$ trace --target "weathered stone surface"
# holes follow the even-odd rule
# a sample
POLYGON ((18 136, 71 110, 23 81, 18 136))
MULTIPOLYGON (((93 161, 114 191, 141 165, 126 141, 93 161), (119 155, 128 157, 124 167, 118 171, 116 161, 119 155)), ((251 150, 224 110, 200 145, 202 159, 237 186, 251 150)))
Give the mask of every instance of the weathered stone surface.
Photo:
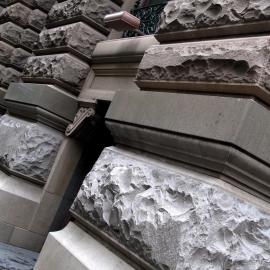
POLYGON ((163 167, 152 162, 140 160, 113 148, 106 148, 92 170, 86 177, 72 208, 78 214, 92 223, 159 269, 186 270, 217 270, 226 269, 257 270, 268 269, 270 265, 270 230, 270 215, 252 204, 239 198, 218 186, 206 182, 197 176, 163 167))
MULTIPOLYGON (((155 82, 162 81, 179 82, 201 82, 231 84, 245 84, 252 85, 256 84, 270 91, 269 77, 270 69, 268 57, 270 52, 270 41, 269 37, 261 37, 259 38, 252 38, 234 39, 210 41, 154 46, 148 49, 140 65, 137 77, 138 81, 149 80, 155 82)), ((243 88, 239 90, 246 91, 243 88)))
POLYGON ((39 42, 39 48, 51 48, 65 46, 69 46, 78 51, 90 57, 91 57, 93 51, 97 43, 106 39, 106 37, 84 23, 79 22, 76 23, 51 29, 42 31, 40 35, 39 42))
POLYGON ((158 32, 163 33, 173 31, 189 30, 217 26, 224 26, 243 23, 260 21, 265 20, 269 20, 270 16, 270 2, 262 0, 237 1, 231 0, 211 0, 207 1, 203 0, 173 0, 169 1, 162 14, 160 28, 158 32))
POLYGON ((0 27, 0 37, 10 41, 13 43, 18 44, 20 43, 21 36, 24 30, 22 28, 11 22, 6 22, 8 23, 1 24, 0 27))
POLYGON ((0 65, 0 85, 8 86, 11 82, 18 82, 20 81, 21 73, 16 70, 12 68, 8 68, 2 65, 0 65))
POLYGON ((0 41, 0 62, 4 63, 8 63, 10 62, 10 58, 12 53, 14 49, 13 47, 4 42, 0 41))
POLYGON ((36 262, 38 255, 38 253, 19 248, 12 246, 6 244, 0 243, 0 269, 7 270, 32 270, 36 262))
POLYGON ((15 48, 17 49, 14 49, 10 58, 10 63, 22 69, 23 69, 27 61, 27 60, 31 55, 30 53, 20 48, 15 48))
POLYGON ((20 3, 17 3, 7 7, 2 11, 0 15, 0 19, 11 20, 22 25, 27 25, 28 18, 32 10, 24 5, 20 3))
POLYGON ((92 19, 96 22, 103 25, 103 20, 105 15, 119 11, 121 8, 114 3, 108 0, 68 0, 61 3, 55 4, 50 11, 48 17, 47 21, 50 23, 80 15, 84 15, 92 19))
POLYGON ((83 62, 80 61, 74 57, 68 54, 57 54, 59 55, 37 56, 31 57, 29 58, 25 68, 25 75, 31 77, 38 77, 56 79, 69 84, 76 87, 81 87, 89 71, 89 66, 83 62))
POLYGON ((0 119, 0 163, 8 169, 24 175, 28 177, 34 178, 39 180, 46 181, 60 145, 63 139, 63 135, 61 133, 54 130, 41 124, 26 121, 7 115, 3 115, 0 119))
POLYGON ((21 37, 21 41, 20 44, 29 48, 33 50, 34 49, 36 48, 39 37, 39 34, 30 29, 24 29, 23 33, 21 37))
POLYGON ((34 4, 35 5, 43 9, 44 10, 49 11, 52 7, 56 1, 57 0, 33 0, 34 4))
POLYGON ((29 25, 36 28, 40 30, 43 28, 46 22, 47 14, 38 9, 34 9, 36 10, 33 10, 28 18, 28 22, 27 20, 28 25, 29 25))

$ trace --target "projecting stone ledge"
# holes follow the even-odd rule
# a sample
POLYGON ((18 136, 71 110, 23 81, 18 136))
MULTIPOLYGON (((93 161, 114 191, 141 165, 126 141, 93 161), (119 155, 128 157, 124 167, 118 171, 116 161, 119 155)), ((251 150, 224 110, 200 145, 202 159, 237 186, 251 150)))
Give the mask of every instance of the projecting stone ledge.
POLYGON ((55 83, 63 87, 69 89, 70 85, 75 88, 69 90, 73 91, 78 94, 79 90, 76 88, 81 88, 84 81, 89 71, 89 66, 83 62, 72 56, 68 54, 57 54, 59 55, 38 56, 30 57, 25 67, 24 74, 27 77, 34 79, 36 78, 44 82, 44 79, 51 80, 55 80, 55 83))
POLYGON ((177 44, 161 45, 153 46, 147 50, 140 65, 137 76, 137 83, 141 88, 154 89, 158 88, 163 90, 168 89, 214 92, 225 92, 255 96, 270 105, 270 64, 269 60, 270 48, 270 37, 260 37, 256 38, 230 39, 226 40, 197 42, 177 44))
POLYGON ((82 219, 89 221, 118 242, 151 264, 157 269, 176 270, 180 269, 191 270, 211 270, 232 269, 255 270, 268 269, 270 265, 270 253, 269 249, 270 239, 270 214, 265 212, 258 207, 218 186, 213 185, 214 179, 182 170, 176 170, 147 158, 132 154, 128 151, 118 150, 114 148, 106 148, 92 170, 86 177, 75 201, 72 208, 82 219))
POLYGON ((81 22, 76 23, 68 25, 42 31, 40 35, 39 44, 39 49, 45 49, 52 48, 52 49, 60 47, 68 47, 81 53, 85 55, 86 57, 91 58, 93 50, 94 50, 97 43, 106 39, 106 37, 89 26, 81 22))
POLYGON ((201 0, 173 0, 168 2, 162 14, 158 34, 165 34, 163 38, 162 35, 158 35, 158 39, 163 40, 172 40, 193 38, 222 35, 231 35, 243 33, 262 32, 269 31, 270 27, 269 18, 270 20, 270 2, 258 0, 252 1, 217 0, 211 0, 207 1, 201 0))
POLYGON ((56 131, 41 124, 26 121, 7 115, 3 115, 0 119, 0 163, 1 167, 9 172, 9 173, 17 175, 24 178, 45 182, 47 178, 57 153, 59 147, 63 139, 63 135, 56 131))

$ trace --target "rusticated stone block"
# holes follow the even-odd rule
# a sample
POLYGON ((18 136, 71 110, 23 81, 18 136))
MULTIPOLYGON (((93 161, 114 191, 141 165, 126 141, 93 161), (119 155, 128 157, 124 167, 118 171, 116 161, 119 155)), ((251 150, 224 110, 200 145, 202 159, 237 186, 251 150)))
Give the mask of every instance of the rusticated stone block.
POLYGON ((75 87, 81 87, 89 71, 89 66, 83 62, 72 56, 68 54, 57 54, 59 55, 38 56, 30 57, 26 65, 24 74, 28 77, 38 77, 59 80, 63 82, 71 85, 75 87))
POLYGON ((10 63, 10 58, 12 53, 14 49, 13 47, 4 42, 0 41, 0 62, 5 63, 10 63))
POLYGON ((30 29, 24 29, 23 34, 22 33, 20 44, 28 48, 32 49, 32 50, 36 48, 39 37, 39 34, 35 32, 30 29))
POLYGON ((49 11, 52 7, 56 1, 57 0, 33 0, 35 5, 46 11, 49 11))
POLYGON ((67 0, 67 1, 60 3, 54 5, 50 11, 48 17, 48 23, 59 21, 57 20, 62 20, 66 19, 80 15, 84 15, 88 17, 98 23, 103 25, 103 20, 105 15, 119 11, 121 8, 114 3, 108 0, 67 0))
POLYGON ((22 25, 27 25, 28 18, 32 10, 24 5, 20 3, 17 3, 7 7, 1 12, 0 16, 0 20, 10 20, 22 25))
POLYGON ((251 269, 253 270, 266 269, 270 268, 270 253, 269 249, 270 237, 270 213, 231 193, 217 185, 213 185, 215 179, 181 170, 176 170, 150 159, 142 158, 129 152, 112 148, 106 148, 103 152, 91 171, 86 177, 72 207, 73 211, 83 219, 95 225, 100 230, 150 263, 157 269, 176 270, 180 269, 191 270, 251 269))
POLYGON ((15 48, 17 49, 14 49, 11 56, 10 61, 11 64, 22 69, 23 69, 27 61, 27 60, 31 55, 30 53, 20 48, 15 48))
POLYGON ((63 139, 63 137, 61 133, 54 130, 41 124, 30 122, 9 116, 10 115, 5 115, 0 118, 0 164, 10 171, 20 174, 24 176, 29 177, 43 181, 46 181, 60 145, 63 139))
POLYGON ((28 22, 27 20, 28 25, 29 25, 37 29, 42 30, 46 22, 47 14, 38 9, 34 9, 36 10, 33 10, 28 18, 28 22))
POLYGON ((162 14, 161 22, 160 26, 159 33, 163 33, 176 31, 191 30, 219 26, 225 26, 239 24, 243 24, 251 22, 270 20, 270 2, 258 0, 250 1, 219 0, 211 0, 207 1, 203 0, 173 0, 169 1, 162 14))
POLYGON ((90 58, 95 47, 97 43, 106 39, 106 37, 84 23, 80 22, 76 23, 51 29, 42 31, 40 35, 39 42, 39 48, 43 49, 48 48, 53 48, 57 47, 68 46, 84 54, 90 58))
POLYGON ((11 22, 6 22, 8 23, 1 24, 0 27, 0 37, 3 39, 9 40, 11 42, 15 44, 19 44, 20 42, 21 36, 24 30, 22 28, 11 22))
POLYGON ((11 82, 18 82, 20 81, 21 73, 12 68, 8 68, 2 65, 0 65, 0 85, 8 86, 11 82))
POLYGON ((222 40, 163 45, 152 46, 146 53, 140 65, 137 77, 137 82, 140 87, 145 88, 153 88, 195 90, 221 92, 230 92, 238 94, 242 94, 253 95, 270 104, 270 83, 269 85, 270 73, 269 57, 270 51, 270 37, 260 37, 258 38, 250 38, 222 40))
MULTIPOLYGON (((21 2, 28 6, 33 7, 35 6, 34 1, 35 0, 20 0, 20 2, 21 2)), ((15 3, 19 1, 17 0, 5 0, 7 5, 10 5, 15 3)))

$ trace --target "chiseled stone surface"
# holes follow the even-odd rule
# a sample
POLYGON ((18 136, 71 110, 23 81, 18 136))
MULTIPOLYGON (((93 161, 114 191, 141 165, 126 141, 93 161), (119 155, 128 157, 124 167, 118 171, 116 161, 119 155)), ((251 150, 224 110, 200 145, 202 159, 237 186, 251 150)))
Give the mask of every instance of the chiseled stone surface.
POLYGON ((19 48, 16 48, 12 53, 11 57, 10 58, 10 63, 22 69, 23 69, 26 63, 28 58, 32 55, 31 54, 23 49, 19 48))
POLYGON ((18 82, 20 81, 21 73, 18 71, 12 68, 8 68, 2 65, 0 65, 0 85, 8 85, 12 82, 18 82))
POLYGON ((37 260, 38 254, 38 253, 26 250, 26 249, 19 248, 9 245, 2 243, 0 243, 0 269, 7 270, 33 270, 35 264, 37 260))
POLYGON ((232 24, 237 24, 265 20, 269 20, 270 16, 270 2, 266 0, 207 0, 173 0, 168 2, 162 14, 159 33, 163 33, 172 31, 187 30, 191 30, 201 28, 217 26, 226 26, 232 24))
POLYGON ((30 177, 45 181, 48 176, 60 145, 63 139, 63 135, 60 133, 52 129, 41 124, 26 121, 7 115, 3 115, 0 119, 0 162, 9 169, 30 177))
POLYGON ((270 70, 269 62, 270 44, 270 37, 231 39, 227 40, 203 41, 198 42, 152 46, 145 54, 138 71, 137 80, 152 80, 181 81, 197 81, 212 82, 235 83, 256 83, 270 90, 269 78, 270 70))
POLYGON ((121 8, 114 3, 108 0, 68 0, 61 3, 55 4, 50 11, 48 17, 47 21, 50 23, 80 15, 84 15, 92 19, 96 22, 103 25, 103 20, 105 15, 119 11, 121 8))
POLYGON ((0 41, 0 62, 4 63, 8 63, 10 62, 10 58, 12 53, 14 49, 15 48, 11 46, 4 42, 0 41))
POLYGON ((203 181, 195 176, 190 175, 141 160, 113 148, 107 148, 103 152, 91 172, 87 175, 72 207, 75 212, 92 223, 159 269, 188 270, 221 270, 225 269, 250 270, 261 270, 270 268, 270 214, 224 190, 222 188, 203 181))
POLYGON ((40 30, 43 28, 46 22, 47 14, 38 9, 34 9, 36 10, 33 10, 28 18, 28 23, 29 25, 34 27, 40 30))
POLYGON ((36 48, 39 37, 39 34, 32 30, 27 28, 28 29, 24 29, 23 34, 21 36, 21 40, 20 44, 29 48, 32 50, 36 48))
POLYGON ((34 5, 35 5, 41 8, 46 11, 49 11, 52 7, 56 1, 57 0, 33 0, 34 5))
POLYGON ((57 54, 59 55, 38 56, 34 56, 29 58, 24 71, 26 76, 33 77, 39 77, 46 78, 57 79, 64 82, 76 87, 81 87, 89 71, 89 66, 83 62, 72 56, 68 54, 57 54))
POLYGON ((91 57, 93 51, 97 43, 106 39, 106 37, 84 23, 79 22, 77 23, 71 24, 55 28, 42 31, 40 35, 39 42, 39 48, 51 48, 63 46, 69 46, 78 51, 85 54, 89 57, 91 57))

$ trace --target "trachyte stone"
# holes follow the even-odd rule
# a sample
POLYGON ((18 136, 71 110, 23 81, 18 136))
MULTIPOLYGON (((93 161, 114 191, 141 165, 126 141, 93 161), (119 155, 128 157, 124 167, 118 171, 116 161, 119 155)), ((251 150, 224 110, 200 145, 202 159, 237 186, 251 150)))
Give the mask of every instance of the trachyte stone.
POLYGON ((17 49, 14 49, 10 58, 10 63, 15 66, 20 68, 23 69, 27 61, 27 60, 31 55, 30 53, 20 48, 15 48, 17 49))
POLYGON ((21 73, 18 71, 12 68, 8 68, 2 65, 0 65, 0 85, 4 86, 8 86, 11 82, 18 82, 20 81, 21 73))
POLYGON ((26 30, 25 28, 21 37, 21 41, 20 44, 29 48, 32 50, 36 48, 39 37, 39 34, 32 30, 27 28, 26 30))
POLYGON ((239 0, 186 0, 171 0, 165 7, 161 17, 161 21, 158 33, 163 33, 176 31, 191 30, 202 28, 218 26, 225 26, 258 21, 269 20, 270 16, 270 2, 262 0, 249 0, 245 1, 239 0))
POLYGON ((28 25, 29 25, 38 29, 41 30, 44 26, 46 22, 47 14, 38 9, 36 9, 31 12, 29 17, 28 18, 28 25))
POLYGON ((8 40, 13 43, 15 44, 19 44, 20 42, 21 36, 24 30, 22 28, 11 22, 6 22, 8 23, 1 24, 0 27, 0 37, 4 39, 8 40))
POLYGON ((10 170, 38 180, 46 181, 57 153, 59 147, 63 139, 63 135, 61 133, 43 125, 38 123, 30 122, 13 117, 9 115, 3 115, 0 119, 0 163, 5 167, 10 170))
POLYGON ((81 87, 89 71, 89 66, 83 62, 72 56, 68 54, 57 54, 59 55, 38 56, 34 56, 29 58, 24 71, 25 76, 32 77, 40 77, 45 78, 56 79, 69 84, 75 87, 81 87))
POLYGON ((102 25, 104 24, 104 16, 108 14, 113 13, 117 11, 120 11, 120 7, 114 3, 108 0, 68 0, 61 3, 55 4, 49 12, 47 22, 51 23, 57 21, 67 19, 76 16, 80 15, 84 15, 89 18, 102 25))
POLYGON ((198 176, 160 166, 152 161, 140 159, 132 154, 110 148, 106 148, 91 171, 86 177, 71 210, 95 225, 101 230, 153 265, 158 269, 175 270, 217 270, 226 269, 257 270, 268 269, 270 265, 270 230, 270 214, 265 212, 258 207, 242 199, 220 187, 206 182, 198 176))
POLYGON ((39 48, 43 49, 48 48, 52 48, 64 46, 69 46, 78 51, 84 54, 90 58, 95 47, 97 43, 106 39, 106 37, 84 23, 78 22, 79 23, 70 24, 68 25, 42 31, 40 35, 39 42, 39 48))
MULTIPOLYGON (((193 90, 197 90, 202 84, 195 85, 194 82, 202 82, 212 84, 214 91, 219 91, 214 83, 221 83, 226 86, 244 84, 252 87, 257 86, 270 91, 269 77, 270 75, 269 52, 270 53, 270 37, 251 37, 253 38, 229 39, 225 40, 205 41, 186 43, 162 45, 153 46, 147 50, 139 67, 137 76, 138 84, 142 86, 141 81, 150 81, 157 84, 163 81, 177 84, 177 89, 182 89, 186 90, 188 82, 193 90)), ((210 85, 203 90, 207 91, 211 87, 210 85)), ((245 92, 245 88, 239 88, 240 91, 245 92)))
POLYGON ((10 58, 12 53, 14 49, 15 48, 11 46, 4 42, 0 41, 0 62, 7 64, 10 62, 10 58))
POLYGON ((57 0, 33 0, 34 4, 44 10, 48 12, 52 7, 56 1, 57 0))

